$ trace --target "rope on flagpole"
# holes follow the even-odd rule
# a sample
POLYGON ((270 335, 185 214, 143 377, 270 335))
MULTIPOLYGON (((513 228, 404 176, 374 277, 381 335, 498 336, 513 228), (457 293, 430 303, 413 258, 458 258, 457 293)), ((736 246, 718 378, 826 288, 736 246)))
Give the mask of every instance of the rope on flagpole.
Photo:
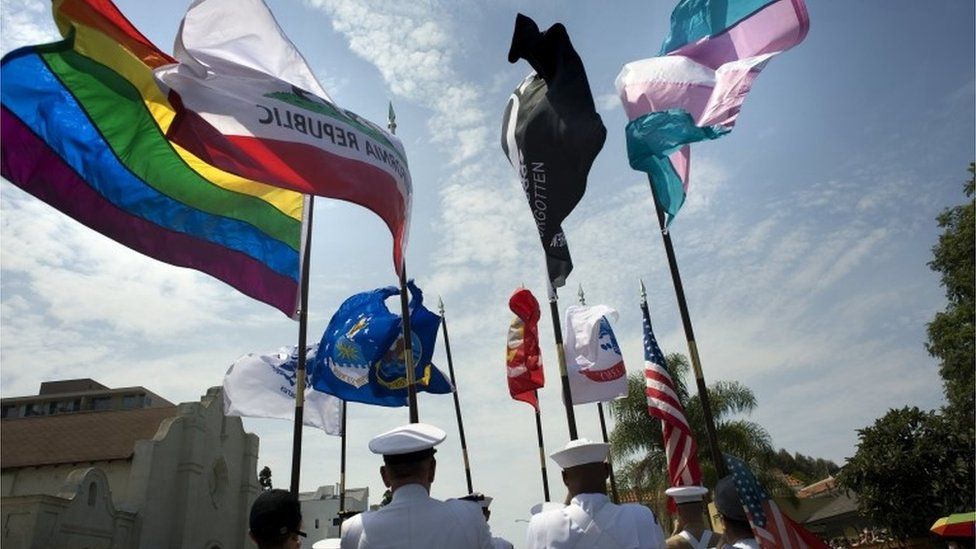
POLYGON ((295 405, 292 464, 290 491, 297 497, 299 488, 302 442, 303 418, 306 375, 307 319, 312 225, 314 205, 314 196, 306 195, 303 219, 305 230, 302 246, 301 281, 300 292, 298 353, 296 370, 295 405))
POLYGON ((459 432, 459 436, 468 492, 470 494, 474 492, 473 487, 465 435, 459 399, 459 389, 456 381, 449 338, 447 322, 445 314, 443 301, 439 296, 439 311, 443 328, 443 334, 450 378, 453 386, 453 397, 455 409, 459 432))
MULTIPOLYGON (((668 262, 677 301, 686 337, 689 353, 695 376, 698 394, 702 407, 710 453, 719 478, 727 476, 728 472, 718 443, 710 401, 702 370, 697 346, 680 275, 677 264, 670 233, 665 222, 664 212, 655 193, 652 177, 648 176, 651 191, 660 230, 668 262)), ((646 292, 641 281, 642 299, 646 305, 646 292)))

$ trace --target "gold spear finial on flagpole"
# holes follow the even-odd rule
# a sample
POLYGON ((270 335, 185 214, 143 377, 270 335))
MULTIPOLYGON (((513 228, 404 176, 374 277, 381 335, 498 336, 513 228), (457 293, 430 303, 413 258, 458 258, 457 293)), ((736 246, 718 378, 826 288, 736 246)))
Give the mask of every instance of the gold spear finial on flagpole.
POLYGON ((579 284, 578 292, 578 296, 580 305, 584 306, 586 305, 585 298, 585 294, 581 284, 579 284))
POLYGON ((438 307, 440 316, 444 317, 444 304, 442 299, 440 295, 438 295, 438 307))
POLYGON ((397 126, 396 121, 396 117, 395 112, 393 108, 392 101, 389 102, 388 117, 388 128, 391 133, 395 134, 397 126))

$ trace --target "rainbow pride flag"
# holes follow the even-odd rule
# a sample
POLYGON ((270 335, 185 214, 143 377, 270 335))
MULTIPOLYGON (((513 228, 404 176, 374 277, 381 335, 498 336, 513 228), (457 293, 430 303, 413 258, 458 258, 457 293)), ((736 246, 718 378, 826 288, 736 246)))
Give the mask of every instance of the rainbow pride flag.
POLYGON ((299 296, 304 195, 242 178, 212 166, 165 138, 176 112, 153 79, 153 69, 176 61, 153 45, 107 0, 54 0, 54 19, 65 40, 57 43, 26 47, 7 54, 0 62, 0 95, 2 99, 0 174, 14 184, 85 225, 141 253, 167 263, 199 270, 228 284, 247 295, 295 317, 299 296))

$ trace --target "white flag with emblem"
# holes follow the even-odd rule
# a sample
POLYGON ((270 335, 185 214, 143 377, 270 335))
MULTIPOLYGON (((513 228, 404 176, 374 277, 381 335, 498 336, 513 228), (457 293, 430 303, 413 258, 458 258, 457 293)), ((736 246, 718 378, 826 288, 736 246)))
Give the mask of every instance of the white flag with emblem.
POLYGON ((566 312, 565 337, 565 355, 573 405, 609 401, 626 395, 628 390, 626 372, 621 351, 609 323, 609 319, 617 320, 618 314, 616 310, 603 304, 593 306, 570 306, 566 312))
MULTIPOLYGON (((261 355, 252 353, 242 356, 229 368, 223 380, 224 411, 227 416, 253 417, 294 420, 297 355, 297 346, 281 348, 278 352, 261 355)), ((308 381, 306 385, 303 418, 303 425, 319 428, 331 435, 341 436, 341 399, 313 389, 308 381)), ((306 365, 310 364, 318 347, 317 343, 307 347, 306 365)))

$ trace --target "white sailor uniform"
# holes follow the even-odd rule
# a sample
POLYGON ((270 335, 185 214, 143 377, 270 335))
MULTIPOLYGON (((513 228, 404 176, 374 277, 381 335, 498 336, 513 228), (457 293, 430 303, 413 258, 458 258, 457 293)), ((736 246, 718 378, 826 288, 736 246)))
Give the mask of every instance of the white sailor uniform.
POLYGON ((492 545, 493 549, 514 549, 514 545, 509 542, 503 538, 499 537, 492 537, 492 545))
POLYGON ((702 533, 701 537, 697 538, 686 530, 683 530, 668 540, 669 544, 675 538, 679 538, 684 542, 692 549, 706 549, 716 546, 719 536, 706 528, 702 533))
POLYGON ((490 532, 479 507, 457 500, 441 501, 429 496, 426 489, 418 484, 407 484, 394 491, 391 503, 377 510, 359 514, 345 521, 341 529, 342 549, 353 549, 436 548, 441 549, 466 548, 493 549, 490 532))
POLYGON ((583 493, 573 498, 571 504, 562 509, 545 511, 533 516, 528 527, 526 545, 528 549, 660 549, 665 547, 664 534, 651 511, 644 506, 633 504, 616 505, 611 502, 606 494, 599 493, 583 493))

